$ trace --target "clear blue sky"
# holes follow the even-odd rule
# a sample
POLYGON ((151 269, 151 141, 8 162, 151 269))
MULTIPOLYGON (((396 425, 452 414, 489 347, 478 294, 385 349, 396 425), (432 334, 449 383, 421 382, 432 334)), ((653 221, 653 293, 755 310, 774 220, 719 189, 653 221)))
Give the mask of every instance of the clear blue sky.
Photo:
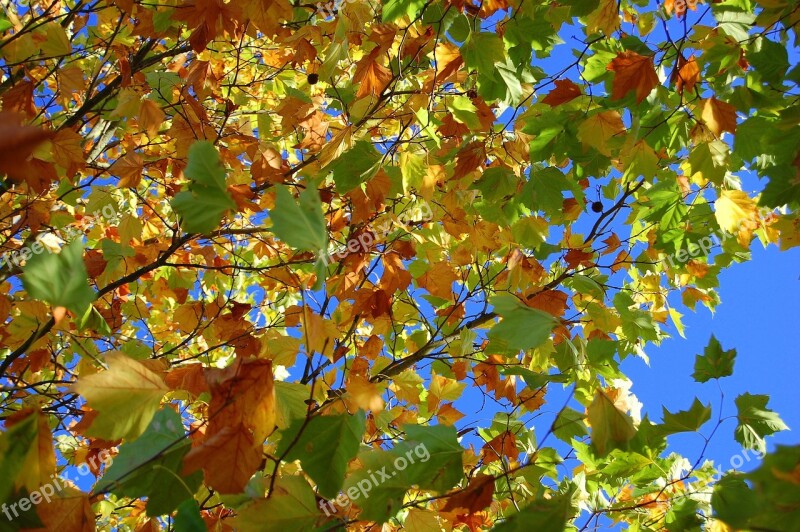
MULTIPOLYGON (((770 395, 769 407, 778 413, 791 430, 766 438, 771 451, 776 443, 800 444, 800 351, 797 335, 800 318, 800 247, 781 252, 775 245, 765 249, 756 240, 752 245, 753 261, 735 264, 720 274, 719 294, 722 301, 714 314, 699 304, 695 313, 687 312, 684 317, 686 339, 676 334, 660 346, 647 349, 650 360, 649 368, 641 359, 629 358, 621 366, 634 383, 632 390, 644 404, 643 413, 649 412, 651 419, 661 419, 661 403, 671 411, 688 409, 695 396, 705 404, 712 403, 712 420, 700 431, 708 435, 719 412, 720 390, 724 393, 723 414, 735 415, 734 398, 743 392, 770 395), (737 348, 733 376, 701 384, 695 382, 692 377, 695 355, 701 353, 713 333, 725 349, 737 348)), ((732 418, 720 426, 705 454, 721 466, 729 469, 731 457, 741 452, 741 446, 732 438, 736 422, 732 418)), ((679 434, 669 438, 670 446, 691 460, 698 457, 704 440, 696 434, 679 434)), ((758 465, 754 459, 741 468, 747 470, 758 465)))

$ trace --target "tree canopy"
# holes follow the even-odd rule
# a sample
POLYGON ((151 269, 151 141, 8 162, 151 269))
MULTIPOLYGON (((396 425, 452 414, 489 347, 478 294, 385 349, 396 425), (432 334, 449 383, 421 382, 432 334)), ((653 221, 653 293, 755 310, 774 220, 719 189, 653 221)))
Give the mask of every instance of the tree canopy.
MULTIPOLYGON (((687 395, 685 410, 647 417, 619 363, 685 331, 680 318, 697 307, 716 308, 719 273, 749 259, 752 245, 792 248, 800 244, 800 74, 797 29, 800 7, 794 0, 348 0, 317 4, 296 0, 3 0, 0 16, 0 418, 0 530, 281 530, 580 530, 619 526, 632 530, 800 530, 800 446, 777 446, 747 475, 673 449, 675 433, 732 434, 746 452, 766 453, 768 435, 788 428, 760 389, 708 405, 687 395)), ((696 355, 694 379, 710 387, 735 373, 736 349, 712 337, 704 353, 696 355)))

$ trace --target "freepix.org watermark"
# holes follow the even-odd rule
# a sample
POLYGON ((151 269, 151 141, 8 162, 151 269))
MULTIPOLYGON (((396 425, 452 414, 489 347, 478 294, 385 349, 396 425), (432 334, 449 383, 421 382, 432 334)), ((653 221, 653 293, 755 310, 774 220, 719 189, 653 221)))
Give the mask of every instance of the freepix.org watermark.
POLYGON ((741 221, 735 231, 729 232, 721 229, 707 236, 702 237, 696 243, 688 243, 687 248, 683 248, 674 254, 666 257, 672 267, 674 267, 678 264, 683 264, 692 258, 708 256, 711 252, 713 248, 720 245, 726 240, 737 235, 741 229, 748 225, 759 227, 765 226, 775 216, 772 209, 767 208, 756 211, 754 215, 741 221))
MULTIPOLYGON (((50 476, 51 482, 41 485, 38 490, 31 491, 26 497, 22 497, 12 504, 3 503, 0 507, 0 511, 4 514, 8 521, 12 521, 20 516, 20 512, 26 512, 43 501, 49 503, 52 498, 57 498, 59 494, 67 485, 66 483, 77 478, 70 479, 66 473, 59 475, 54 474, 50 476)), ((98 452, 96 456, 89 457, 86 462, 77 467, 77 472, 78 476, 87 476, 93 471, 98 471, 103 464, 107 469, 113 461, 111 453, 108 450, 104 449, 98 452)))
POLYGON ((319 501, 319 507, 328 516, 337 512, 336 506, 345 509, 360 498, 368 498, 371 491, 385 482, 396 476, 397 472, 405 470, 410 465, 415 464, 418 460, 423 463, 430 459, 430 454, 424 443, 420 443, 395 459, 392 464, 394 469, 389 470, 389 466, 385 466, 376 471, 367 470, 367 477, 358 481, 356 485, 351 487, 331 501, 319 501))
MULTIPOLYGON (((369 250, 374 243, 382 241, 391 232, 395 223, 392 219, 388 219, 379 224, 375 224, 366 230, 351 238, 346 243, 329 250, 320 250, 319 258, 327 267, 329 263, 344 259, 349 253, 364 252, 369 250)), ((423 200, 397 216, 397 222, 404 226, 428 222, 433 219, 433 212, 430 205, 423 200)))
MULTIPOLYGON (((63 239, 59 239, 56 235, 49 233, 42 234, 31 244, 14 251, 3 253, 0 257, 0 270, 2 270, 7 263, 12 267, 20 267, 22 263, 28 261, 32 256, 37 255, 47 250, 54 252, 60 248, 60 244, 62 240, 71 241, 83 234, 80 230, 70 227, 68 227, 62 230, 63 239)), ((91 214, 96 220, 102 218, 108 223, 114 225, 119 223, 119 215, 113 205, 107 204, 102 209, 96 210, 91 214)))

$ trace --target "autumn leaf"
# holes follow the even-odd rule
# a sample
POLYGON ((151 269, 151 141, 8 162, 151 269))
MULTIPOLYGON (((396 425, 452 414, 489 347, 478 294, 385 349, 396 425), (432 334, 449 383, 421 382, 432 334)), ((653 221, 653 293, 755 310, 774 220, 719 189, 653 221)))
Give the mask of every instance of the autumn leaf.
POLYGON ((712 96, 711 98, 703 100, 700 105, 701 109, 700 115, 705 125, 716 137, 720 137, 725 130, 731 133, 736 133, 736 111, 733 106, 725 102, 718 100, 712 96))
POLYGON ((366 56, 356 65, 356 69, 353 75, 353 83, 359 87, 355 97, 361 98, 369 94, 376 96, 380 95, 392 79, 392 71, 378 63, 378 59, 377 54, 373 53, 366 56))
POLYGON ((581 95, 580 87, 570 80, 566 79, 560 79, 554 81, 555 88, 548 93, 541 101, 541 102, 554 107, 568 102, 576 98, 581 95))
POLYGON ((183 474, 188 474, 199 469, 204 471, 206 484, 221 493, 225 494, 242 492, 249 480, 259 467, 262 457, 260 446, 255 443, 251 432, 242 424, 236 425, 226 425, 210 437, 204 440, 201 445, 192 449, 184 458, 184 465, 183 474))
POLYGON ((738 233, 743 227, 745 223, 754 221, 758 215, 757 206, 754 200, 748 196, 746 192, 739 190, 723 190, 715 203, 715 216, 721 228, 730 233, 738 233))
POLYGON ((81 376, 72 387, 73 392, 82 395, 88 403, 98 414, 87 431, 87 434, 110 440, 123 438, 136 437, 144 431, 155 413, 168 389, 161 376, 148 369, 141 363, 121 353, 112 353, 105 358, 109 369, 97 373, 81 376))
POLYGON ((495 479, 493 476, 480 474, 470 479, 469 484, 466 489, 448 498, 446 503, 442 511, 447 512, 455 512, 464 511, 470 514, 480 511, 487 507, 491 504, 493 495, 495 490, 495 479))
POLYGON ((672 74, 671 80, 675 85, 676 90, 682 95, 685 89, 690 92, 694 90, 696 84, 700 82, 700 69, 695 59, 694 55, 691 55, 687 61, 682 55, 679 56, 672 74))
POLYGON ((606 69, 615 73, 612 85, 612 99, 616 100, 624 98, 630 91, 635 91, 637 103, 641 103, 660 82, 655 71, 652 57, 640 55, 633 51, 619 52, 606 69))
POLYGON ((593 400, 587 411, 588 422, 592 429, 591 436, 592 444, 599 454, 604 455, 614 448, 624 447, 636 434, 636 430, 630 417, 618 408, 605 392, 597 390, 593 400))
POLYGON ((35 126, 26 126, 21 124, 21 117, 9 112, 1 112, 0 117, 0 175, 6 174, 13 180, 18 182, 24 179, 25 173, 20 171, 21 163, 29 158, 36 147, 53 136, 53 132, 35 126))

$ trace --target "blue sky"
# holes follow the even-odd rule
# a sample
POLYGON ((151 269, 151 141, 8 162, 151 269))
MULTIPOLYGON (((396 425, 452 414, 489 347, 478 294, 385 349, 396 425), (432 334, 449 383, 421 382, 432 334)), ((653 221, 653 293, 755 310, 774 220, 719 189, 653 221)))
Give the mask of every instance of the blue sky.
MULTIPOLYGON (((651 359, 649 368, 641 359, 629 358, 621 366, 634 383, 632 390, 644 405, 643 413, 649 413, 651 418, 660 419, 662 404, 672 411, 688 409, 695 396, 705 404, 712 403, 712 420, 700 431, 708 435, 719 413, 720 393, 724 393, 723 412, 725 416, 735 415, 734 398, 743 392, 770 395, 769 407, 778 413, 791 430, 766 438, 771 451, 775 444, 799 444, 800 414, 800 348, 795 337, 800 317, 800 247, 783 252, 773 245, 765 249, 756 241, 752 245, 752 261, 733 265, 721 273, 719 293, 722 302, 713 314, 699 304, 695 313, 687 312, 684 316, 686 338, 674 337, 646 350, 651 359), (695 355, 702 353, 713 333, 725 349, 737 348, 737 355, 732 376, 702 384, 696 383, 692 377, 695 355)), ((728 469, 732 457, 742 451, 733 437, 736 420, 728 419, 716 432, 705 455, 728 469)), ((670 437, 670 445, 690 459, 698 457, 704 440, 696 434, 680 434, 670 437)), ((742 469, 747 470, 757 466, 756 460, 745 463, 742 469)))

